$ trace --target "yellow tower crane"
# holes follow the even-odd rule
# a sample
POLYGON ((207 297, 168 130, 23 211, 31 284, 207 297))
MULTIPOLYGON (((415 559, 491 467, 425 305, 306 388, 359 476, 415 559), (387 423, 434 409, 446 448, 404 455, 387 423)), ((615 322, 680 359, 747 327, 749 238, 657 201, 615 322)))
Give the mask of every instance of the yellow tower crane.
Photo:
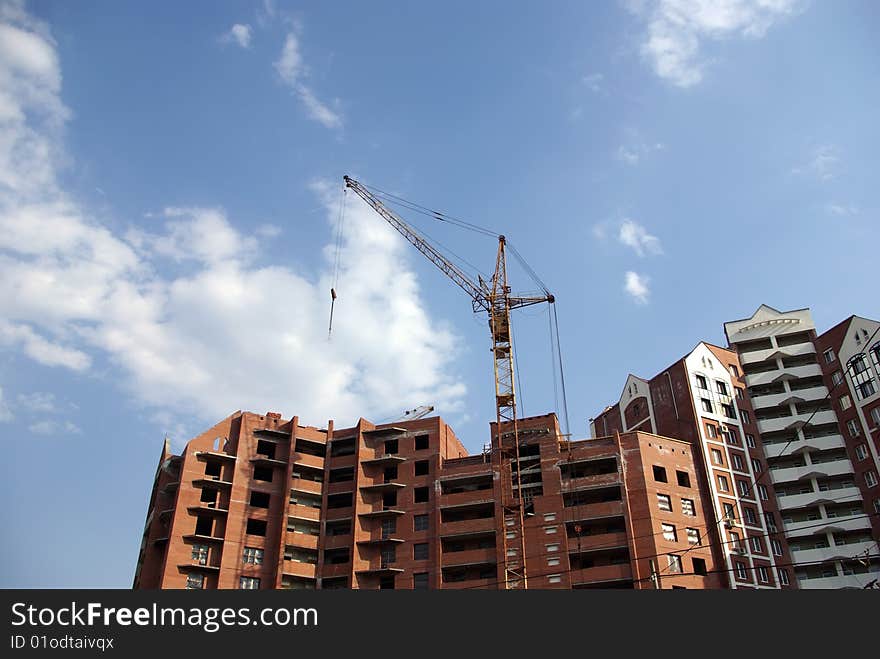
MULTIPOLYGON (((359 196, 408 241, 470 296, 474 312, 482 310, 487 313, 492 340, 496 409, 496 438, 492 453, 493 468, 498 472, 501 485, 505 532, 500 534, 503 540, 504 582, 506 589, 527 588, 524 523, 528 505, 521 493, 520 482, 520 444, 517 426, 513 346, 510 328, 510 310, 547 302, 551 304, 555 302, 554 296, 545 290, 542 296, 513 296, 508 285, 505 236, 499 234, 494 274, 488 282, 481 277, 475 282, 458 267, 437 250, 427 239, 387 207, 364 184, 344 175, 345 186, 359 196), (508 557, 508 544, 519 544, 518 556, 508 557), (510 539, 506 536, 513 530, 516 538, 510 539), (512 518, 514 524, 506 526, 512 518)), ((437 219, 444 219, 436 211, 437 219)))

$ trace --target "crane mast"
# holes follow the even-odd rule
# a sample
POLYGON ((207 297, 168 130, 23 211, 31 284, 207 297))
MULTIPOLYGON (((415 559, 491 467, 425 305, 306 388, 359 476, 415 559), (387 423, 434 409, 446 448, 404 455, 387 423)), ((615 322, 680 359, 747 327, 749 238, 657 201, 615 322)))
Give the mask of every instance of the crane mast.
POLYGON ((501 504, 506 532, 500 534, 503 540, 504 582, 506 588, 527 588, 524 524, 525 517, 530 514, 528 501, 522 496, 520 455, 517 422, 513 347, 510 324, 510 310, 545 302, 554 303, 554 296, 512 296, 507 277, 506 240, 503 235, 499 235, 494 274, 488 283, 481 278, 475 282, 428 242, 426 238, 388 208, 362 184, 348 176, 344 176, 345 186, 352 190, 449 278, 470 296, 474 312, 482 310, 487 312, 492 339, 496 409, 496 442, 492 454, 493 468, 499 472, 501 484, 501 504), (518 556, 508 557, 508 534, 512 525, 517 531, 515 540, 519 547, 518 556), (509 428, 509 432, 501 432, 504 426, 509 428))

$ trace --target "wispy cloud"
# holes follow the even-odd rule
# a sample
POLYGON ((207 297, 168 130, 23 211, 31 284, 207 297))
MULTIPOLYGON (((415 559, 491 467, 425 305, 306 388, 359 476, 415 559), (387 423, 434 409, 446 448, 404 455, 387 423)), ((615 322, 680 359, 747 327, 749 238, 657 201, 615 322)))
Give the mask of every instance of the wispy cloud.
POLYGON ((662 254, 663 252, 659 238, 650 234, 645 227, 632 220, 627 219, 622 222, 619 230, 618 237, 619 241, 624 245, 633 249, 638 256, 642 257, 648 254, 662 254))
POLYGON ((43 420, 32 424, 27 428, 32 434, 62 436, 60 435, 82 434, 82 430, 77 425, 70 421, 60 422, 52 420, 43 420))
POLYGON ((641 47, 641 53, 651 64, 657 75, 679 87, 689 87, 702 82, 707 63, 701 52, 703 42, 721 40, 736 36, 755 39, 763 37, 773 24, 795 13, 802 4, 801 0, 630 0, 626 3, 630 11, 647 24, 647 33, 641 47))
POLYGON ((278 59, 274 62, 274 66, 281 80, 293 90, 305 107, 309 117, 328 128, 337 129, 342 127, 343 121, 341 114, 320 100, 309 86, 302 82, 302 78, 307 74, 300 51, 298 37, 292 32, 287 34, 284 45, 278 59))
POLYGON ((809 176, 824 182, 833 179, 838 175, 840 159, 837 148, 832 145, 825 144, 813 147, 805 161, 803 163, 792 168, 792 174, 809 176))
POLYGON ((54 413, 57 409, 54 394, 47 392, 34 392, 30 394, 19 394, 17 398, 18 404, 30 412, 37 414, 49 414, 54 413))
POLYGON ((600 73, 593 73, 588 75, 583 76, 582 81, 592 92, 599 93, 603 91, 603 87, 604 75, 600 73))
POLYGON ((271 224, 262 224, 255 229, 256 233, 260 236, 266 238, 273 238, 279 236, 282 232, 281 227, 271 224))
POLYGON ((12 421, 14 417, 10 409, 7 404, 4 400, 4 393, 2 387, 0 387, 0 423, 4 423, 12 421))
POLYGON ((619 146, 614 155, 617 160, 629 165, 636 165, 645 157, 649 154, 656 151, 660 151, 665 148, 663 144, 658 142, 652 144, 648 144, 643 142, 633 142, 628 144, 623 144, 619 146))
POLYGON ((250 48, 252 37, 252 27, 248 24, 234 24, 229 31, 221 35, 221 43, 234 43, 242 48, 246 49, 250 48))
POLYGON ((826 213, 836 216, 854 216, 860 214, 860 210, 856 205, 848 204, 828 203, 825 207, 826 213))
POLYGON ((624 291, 638 304, 647 304, 650 294, 649 285, 650 279, 646 276, 640 274, 633 271, 626 271, 625 278, 624 291))

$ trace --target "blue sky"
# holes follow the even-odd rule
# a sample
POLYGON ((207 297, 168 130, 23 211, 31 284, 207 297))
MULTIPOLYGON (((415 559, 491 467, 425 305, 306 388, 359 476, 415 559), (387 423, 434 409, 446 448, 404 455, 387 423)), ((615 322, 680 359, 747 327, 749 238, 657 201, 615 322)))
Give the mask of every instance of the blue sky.
MULTIPOLYGON (((345 200, 333 337, 326 333, 343 173, 507 235, 557 298, 572 434, 586 437, 589 417, 617 398, 628 371, 648 376, 704 340, 723 344, 723 322, 750 315, 762 302, 781 309, 811 307, 820 331, 851 314, 880 317, 876 293, 880 64, 877 3, 780 0, 634 0, 626 2, 252 3, 1 2, 0 16, 0 435, 5 455, 2 481, 2 587, 130 587, 151 484, 164 434, 179 448, 188 438, 237 409, 299 414, 305 423, 348 422, 360 415, 381 422, 417 405, 434 404, 473 451, 486 442, 493 410, 488 328, 464 295, 352 195, 345 200)), ((538 307, 518 312, 514 322, 526 415, 555 410, 547 311, 538 307)), ((404 217, 484 272, 492 270, 495 242, 402 212, 404 217)), ((522 269, 511 266, 514 290, 535 288, 522 269)))

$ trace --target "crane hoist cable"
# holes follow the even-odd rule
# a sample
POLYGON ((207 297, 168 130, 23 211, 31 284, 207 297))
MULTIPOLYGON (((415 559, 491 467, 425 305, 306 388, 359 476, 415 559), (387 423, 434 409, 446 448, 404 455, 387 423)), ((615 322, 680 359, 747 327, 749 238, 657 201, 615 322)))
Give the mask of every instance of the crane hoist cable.
POLYGON ((340 205, 340 212, 337 224, 337 232, 335 246, 335 251, 333 277, 332 283, 330 291, 331 295, 331 303, 329 324, 328 331, 328 342, 332 333, 333 314, 337 295, 336 288, 338 284, 338 278, 341 248, 343 237, 345 217, 345 208, 348 189, 343 187, 340 205))

